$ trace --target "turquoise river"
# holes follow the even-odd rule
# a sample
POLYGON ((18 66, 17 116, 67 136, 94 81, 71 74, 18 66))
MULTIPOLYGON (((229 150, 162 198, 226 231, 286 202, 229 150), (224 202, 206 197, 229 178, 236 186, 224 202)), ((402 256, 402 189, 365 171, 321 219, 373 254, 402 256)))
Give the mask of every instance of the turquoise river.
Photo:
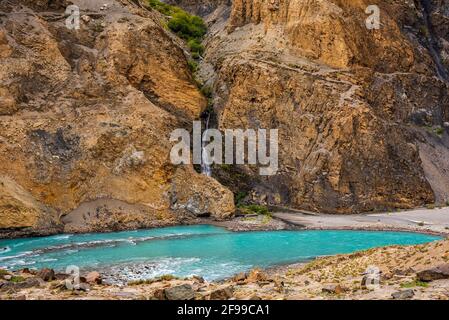
POLYGON ((171 274, 179 276, 199 275, 209 280, 215 280, 225 278, 239 272, 246 271, 254 267, 264 268, 282 264, 306 261, 319 256, 349 253, 359 250, 388 245, 407 245, 423 243, 437 240, 441 237, 416 233, 360 231, 274 231, 252 232, 230 232, 223 228, 209 225, 194 225, 109 233, 77 234, 66 234, 37 238, 31 238, 0 240, 0 268, 16 269, 49 267, 62 272, 69 266, 78 266, 81 271, 98 270, 110 276, 110 282, 116 282, 150 278, 165 274, 171 274))

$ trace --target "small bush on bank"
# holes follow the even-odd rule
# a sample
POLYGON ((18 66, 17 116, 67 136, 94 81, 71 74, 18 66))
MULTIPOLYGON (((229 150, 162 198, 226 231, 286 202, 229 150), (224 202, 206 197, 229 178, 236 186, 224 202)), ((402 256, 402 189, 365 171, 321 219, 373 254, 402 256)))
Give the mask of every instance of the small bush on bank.
POLYGON ((271 214, 269 210, 266 206, 251 204, 253 205, 245 205, 239 206, 239 209, 241 213, 246 214, 268 215, 272 215, 271 214))
POLYGON ((21 276, 11 276, 13 277, 9 280, 12 281, 10 282, 17 283, 25 281, 25 278, 21 276))

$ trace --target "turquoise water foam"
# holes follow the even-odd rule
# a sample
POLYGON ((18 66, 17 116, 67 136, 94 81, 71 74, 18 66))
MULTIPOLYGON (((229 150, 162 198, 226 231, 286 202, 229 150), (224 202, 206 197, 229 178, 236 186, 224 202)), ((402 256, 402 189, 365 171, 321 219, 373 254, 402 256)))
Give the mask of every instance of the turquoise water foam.
POLYGON ((369 248, 390 245, 413 245, 437 240, 441 237, 431 235, 401 232, 343 231, 322 230, 316 231, 290 231, 230 232, 223 228, 207 225, 196 225, 121 232, 73 235, 68 234, 37 238, 0 240, 0 267, 11 269, 50 267, 63 272, 69 265, 76 265, 82 270, 103 270, 115 278, 123 281, 150 278, 165 274, 173 274, 179 276, 199 275, 209 280, 221 279, 257 266, 263 268, 281 264, 305 261, 318 256, 348 253, 369 248))

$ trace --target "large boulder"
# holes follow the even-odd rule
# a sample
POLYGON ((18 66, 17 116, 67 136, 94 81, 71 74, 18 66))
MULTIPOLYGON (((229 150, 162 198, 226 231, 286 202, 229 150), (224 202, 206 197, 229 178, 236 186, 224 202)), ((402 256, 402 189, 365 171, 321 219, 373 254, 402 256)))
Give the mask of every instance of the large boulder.
POLYGON ((445 279, 449 279, 449 264, 445 264, 432 268, 423 270, 418 272, 417 275, 418 280, 427 282, 435 280, 445 279))
POLYGON ((164 291, 165 297, 167 300, 193 300, 195 296, 195 293, 191 285, 185 284, 176 286, 168 288, 167 287, 164 291))

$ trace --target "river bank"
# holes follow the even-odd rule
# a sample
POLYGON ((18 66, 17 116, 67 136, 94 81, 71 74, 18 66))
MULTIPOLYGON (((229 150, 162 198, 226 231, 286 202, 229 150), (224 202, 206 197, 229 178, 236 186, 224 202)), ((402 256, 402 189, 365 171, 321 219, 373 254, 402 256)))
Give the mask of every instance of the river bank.
POLYGON ((340 215, 318 214, 295 212, 278 212, 273 214, 273 217, 282 221, 300 228, 311 230, 324 230, 328 229, 337 230, 370 230, 393 231, 405 231, 447 236, 449 235, 449 207, 442 207, 440 208, 422 208, 405 211, 396 212, 374 213, 369 213, 350 215, 340 215))
POLYGON ((131 282, 122 286, 101 284, 100 275, 84 275, 81 286, 74 289, 68 289, 63 275, 54 275, 46 278, 41 275, 49 275, 48 271, 36 273, 28 270, 14 273, 2 272, 0 282, 0 299, 47 299, 51 300, 68 299, 82 300, 95 299, 130 300, 149 300, 170 299, 206 300, 210 299, 253 300, 276 299, 274 300, 326 299, 449 299, 449 240, 442 240, 431 243, 413 246, 394 246, 372 249, 345 255, 318 258, 308 263, 281 266, 264 270, 254 269, 247 273, 242 273, 224 281, 208 282, 200 277, 178 278, 166 276, 151 280, 131 282), (374 281, 367 279, 367 275, 374 276, 374 281))

